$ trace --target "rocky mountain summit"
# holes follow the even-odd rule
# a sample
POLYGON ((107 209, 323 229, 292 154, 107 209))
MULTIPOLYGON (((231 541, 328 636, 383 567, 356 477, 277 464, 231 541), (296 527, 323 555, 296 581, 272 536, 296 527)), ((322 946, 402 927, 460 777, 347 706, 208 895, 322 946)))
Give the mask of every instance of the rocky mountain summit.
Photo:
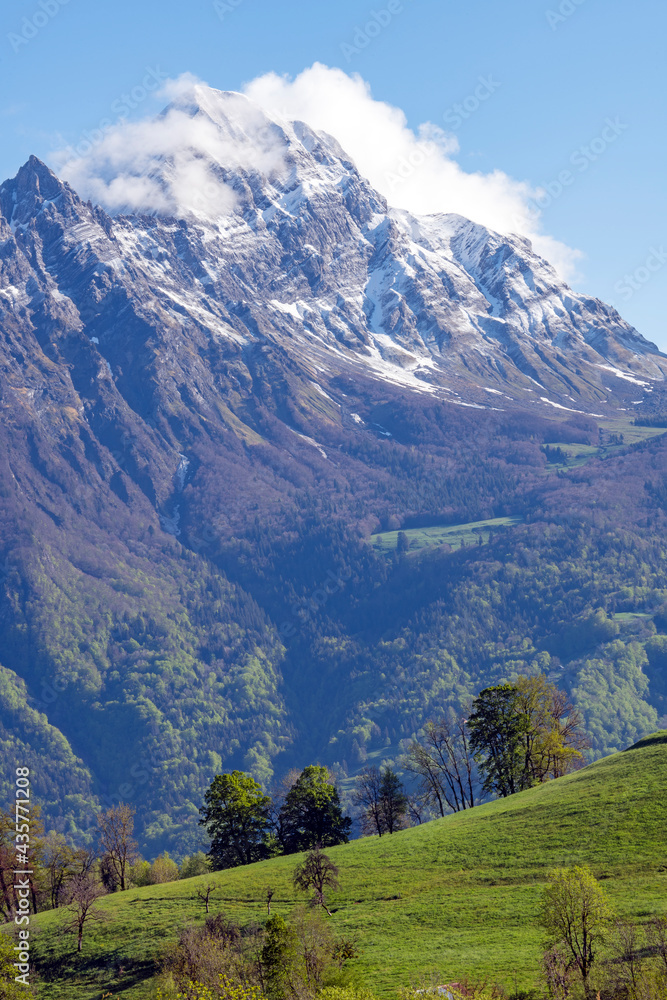
POLYGON ((0 191, 3 262, 0 295, 3 326, 31 328, 54 362, 64 361, 77 393, 95 371, 96 394, 131 400, 128 378, 142 355, 152 377, 142 390, 174 394, 176 385, 158 373, 167 364, 209 401, 220 393, 205 355, 213 349, 231 355, 242 368, 247 355, 263 347, 285 352, 285 362, 329 392, 330 381, 340 374, 383 382, 467 404, 501 407, 515 402, 593 412, 630 405, 667 372, 667 359, 604 303, 571 291, 521 236, 504 237, 454 215, 419 217, 391 209, 361 176, 335 140, 300 123, 274 120, 244 97, 197 87, 191 96, 165 110, 206 130, 205 150, 175 150, 143 160, 124 184, 148 184, 152 195, 144 212, 116 207, 113 216, 86 202, 33 157, 0 191))

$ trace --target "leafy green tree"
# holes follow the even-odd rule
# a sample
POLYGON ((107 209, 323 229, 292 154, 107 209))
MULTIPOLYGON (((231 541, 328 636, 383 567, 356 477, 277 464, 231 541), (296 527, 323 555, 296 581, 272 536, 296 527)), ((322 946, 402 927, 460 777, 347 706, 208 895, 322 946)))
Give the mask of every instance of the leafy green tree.
POLYGON ((506 684, 483 690, 474 700, 472 713, 468 720, 468 726, 471 734, 470 745, 483 778, 483 789, 489 793, 496 793, 504 797, 521 790, 525 759, 525 738, 529 728, 528 717, 516 710, 516 687, 506 684))
POLYGON ((211 869, 210 861, 204 852, 200 851, 192 855, 185 857, 179 869, 179 878, 184 879, 194 877, 208 873, 211 869))
POLYGON ((268 920, 265 926, 265 941, 261 954, 261 962, 267 1000, 284 1000, 289 994, 289 985, 297 954, 297 942, 296 935, 293 929, 289 927, 281 916, 275 915, 268 920))
POLYGON ((352 819, 343 815, 337 788, 331 781, 327 767, 312 765, 305 768, 287 795, 281 813, 281 826, 285 853, 294 853, 310 849, 318 845, 325 847, 348 842, 352 819))
POLYGON ((544 675, 520 677, 514 685, 516 691, 515 710, 527 718, 527 725, 524 737, 524 762, 522 780, 523 787, 561 776, 580 766, 583 760, 583 750, 590 747, 590 741, 584 732, 580 713, 574 708, 567 695, 548 682, 544 675))
POLYGON ((130 883, 133 887, 144 887, 152 884, 151 879, 151 864, 147 860, 139 859, 134 863, 130 869, 129 879, 130 883))
POLYGON ((205 795, 205 805, 200 810, 201 816, 200 823, 205 826, 211 839, 211 848, 208 855, 214 870, 218 870, 252 863, 268 857, 267 838, 269 830, 269 813, 271 801, 254 779, 236 769, 230 774, 217 775, 205 795))
POLYGON ((551 684, 541 675, 520 678, 514 683, 486 689, 474 700, 472 713, 467 724, 471 734, 470 745, 484 779, 483 784, 485 791, 505 796, 567 773, 581 764, 584 751, 591 744, 583 731, 581 717, 564 693, 551 684))
POLYGON ((613 914, 605 894, 588 867, 575 867, 568 869, 557 869, 549 876, 548 883, 543 893, 540 911, 539 923, 546 932, 551 946, 565 948, 580 975, 587 997, 590 993, 590 975, 605 928, 612 918, 613 914))
POLYGON ((150 867, 150 880, 151 884, 160 884, 175 881, 179 878, 179 868, 175 861, 166 852, 157 857, 150 867))

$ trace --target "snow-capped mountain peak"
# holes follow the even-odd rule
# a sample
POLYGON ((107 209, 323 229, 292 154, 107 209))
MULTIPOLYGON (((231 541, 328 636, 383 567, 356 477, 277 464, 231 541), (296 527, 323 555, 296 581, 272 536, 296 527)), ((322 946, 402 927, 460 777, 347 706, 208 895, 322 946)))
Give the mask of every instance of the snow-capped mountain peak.
POLYGON ((456 215, 417 216, 388 207, 333 138, 306 125, 271 115, 243 95, 197 86, 168 106, 155 121, 124 128, 122 144, 113 132, 91 158, 65 165, 65 185, 34 157, 0 192, 4 232, 9 231, 2 280, 12 282, 13 293, 1 303, 31 302, 28 286, 59 303, 53 314, 105 345, 127 340, 127 329, 150 331, 172 351, 200 337, 244 345, 271 341, 323 384, 342 373, 475 405, 510 405, 511 400, 591 411, 624 401, 667 372, 667 359, 602 302, 574 293, 521 236, 502 236, 456 215))

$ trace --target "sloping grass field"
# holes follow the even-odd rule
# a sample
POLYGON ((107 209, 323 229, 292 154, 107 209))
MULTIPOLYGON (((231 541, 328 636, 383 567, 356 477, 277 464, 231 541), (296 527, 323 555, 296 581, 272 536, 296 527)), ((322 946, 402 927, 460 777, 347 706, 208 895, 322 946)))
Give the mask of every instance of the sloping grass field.
POLYGON ((410 554, 431 547, 448 544, 456 551, 462 544, 468 546, 479 544, 485 544, 489 542, 494 532, 523 522, 523 516, 511 516, 491 519, 463 524, 407 529, 379 533, 371 536, 371 542, 378 551, 391 552, 397 548, 399 532, 407 536, 410 554))
MULTIPOLYGON (((531 988, 536 982, 541 954, 541 933, 535 924, 541 890, 550 868, 586 863, 602 882, 619 914, 641 920, 667 909, 667 731, 651 736, 628 751, 598 761, 579 772, 537 788, 389 836, 364 839, 327 851, 340 869, 341 890, 330 898, 336 935, 357 936, 361 955, 354 963, 368 986, 384 997, 426 978, 442 983, 470 975, 490 975, 510 990, 531 988)), ((204 921, 204 909, 195 892, 209 880, 216 884, 211 913, 221 910, 238 922, 262 921, 266 917, 265 890, 269 884, 275 889, 272 911, 287 916, 298 901, 290 880, 298 858, 290 856, 193 879, 107 896, 100 908, 108 919, 87 932, 82 956, 76 957, 74 937, 62 934, 63 912, 48 912, 33 919, 36 969, 42 977, 38 996, 52 1000, 101 1000, 102 996, 135 1000, 155 996, 155 959, 187 924, 204 921)))

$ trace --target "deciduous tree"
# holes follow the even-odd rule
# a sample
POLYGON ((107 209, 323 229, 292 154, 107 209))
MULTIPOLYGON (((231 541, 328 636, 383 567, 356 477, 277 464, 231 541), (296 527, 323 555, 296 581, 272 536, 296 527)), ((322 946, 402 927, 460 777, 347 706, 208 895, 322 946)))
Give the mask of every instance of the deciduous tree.
POLYGON ((133 837, 135 809, 125 804, 119 804, 98 815, 99 836, 103 863, 121 891, 125 890, 128 886, 130 868, 138 858, 137 844, 133 837))
POLYGON ((95 909, 98 901, 105 893, 104 887, 95 880, 91 874, 75 876, 70 884, 67 892, 69 918, 64 928, 77 934, 77 951, 81 953, 85 926, 92 921, 100 921, 104 919, 95 909))
POLYGON ((30 988, 16 982, 15 978, 18 973, 14 964, 17 960, 17 954, 14 950, 14 942, 13 938, 4 934, 0 934, 0 999, 5 1000, 25 1000, 33 994, 30 988))
POLYGON ((162 884, 178 880, 179 876, 179 872, 178 865, 166 852, 157 857, 150 867, 150 880, 151 884, 162 884))
POLYGON ((601 887, 588 868, 576 866, 569 869, 557 869, 549 876, 548 883, 543 893, 539 920, 553 946, 564 949, 571 957, 581 978, 585 992, 589 994, 589 981, 592 967, 597 955, 604 931, 613 915, 607 899, 601 887))
POLYGON ((473 710, 468 720, 468 726, 471 734, 470 745, 483 776, 483 789, 489 793, 496 793, 504 797, 521 790, 525 758, 524 745, 529 723, 527 717, 516 709, 516 688, 508 684, 485 689, 474 699, 473 710))
POLYGON ((297 866, 293 875, 293 883, 296 888, 304 892, 312 892, 311 905, 316 906, 318 905, 325 909, 329 916, 332 915, 326 904, 325 891, 329 890, 336 891, 339 887, 338 875, 339 871, 337 867, 326 854, 322 852, 318 845, 308 853, 303 862, 297 866))
POLYGON ((444 717, 437 721, 429 721, 424 727, 420 739, 412 741, 404 761, 405 768, 419 778, 421 793, 428 803, 437 809, 442 817, 449 810, 456 812, 473 807, 475 803, 475 787, 477 780, 477 770, 464 716, 453 718, 444 717))
POLYGON ((483 790, 506 796, 571 771, 583 762, 583 752, 590 744, 583 730, 581 717, 565 694, 547 681, 544 675, 520 678, 514 683, 485 689, 473 702, 473 710, 468 720, 471 747, 483 778, 483 790))
POLYGON ((217 775, 205 795, 205 805, 200 809, 201 817, 200 823, 205 826, 211 838, 209 856, 213 869, 218 870, 248 864, 268 857, 267 837, 269 830, 269 812, 271 801, 254 779, 236 769, 231 774, 217 775))
POLYGON ((524 740, 524 759, 522 783, 523 788, 568 773, 583 763, 583 751, 591 745, 583 729, 582 719, 565 692, 559 690, 542 675, 520 678, 514 684, 516 691, 515 710, 528 719, 524 740))
POLYGON ((382 777, 377 767, 368 765, 356 778, 353 802, 362 809, 361 820, 363 833, 368 834, 376 833, 379 837, 385 832, 382 813, 381 800, 381 787, 382 777))

